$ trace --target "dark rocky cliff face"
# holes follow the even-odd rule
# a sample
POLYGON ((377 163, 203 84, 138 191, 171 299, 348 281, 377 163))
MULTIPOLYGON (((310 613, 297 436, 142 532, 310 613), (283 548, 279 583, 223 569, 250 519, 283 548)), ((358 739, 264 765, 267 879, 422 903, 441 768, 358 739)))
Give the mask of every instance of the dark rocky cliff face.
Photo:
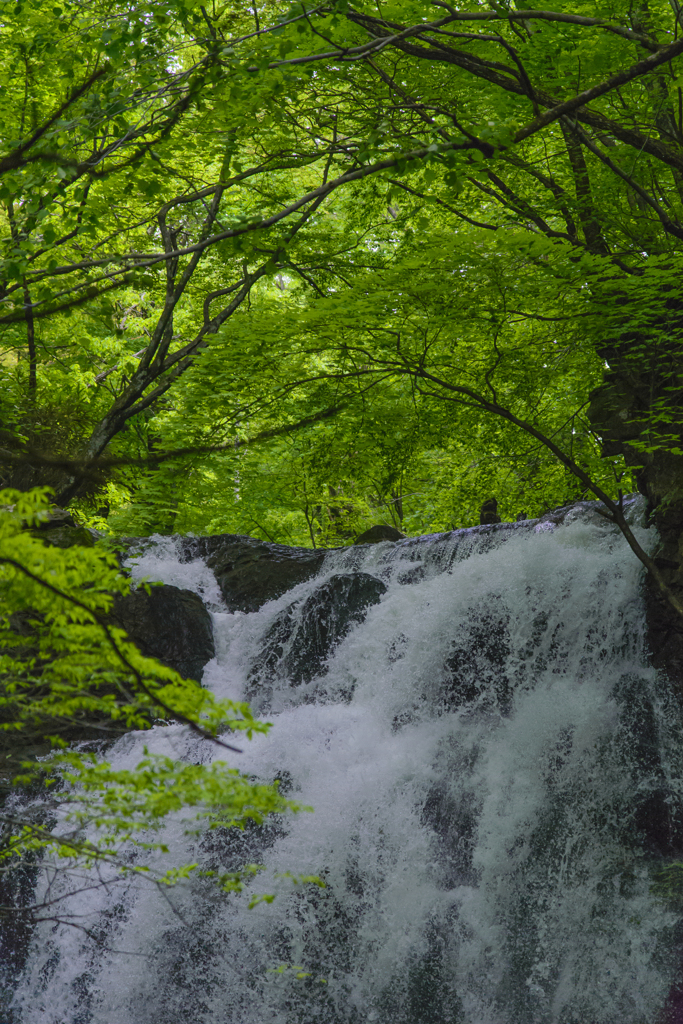
MULTIPOLYGON (((632 447, 631 442, 642 439, 642 431, 635 420, 647 412, 644 400, 626 380, 613 372, 603 385, 593 393, 589 418, 603 438, 604 455, 623 455, 628 465, 641 467, 636 474, 640 491, 648 500, 649 522, 658 532, 660 540, 654 559, 667 585, 679 599, 683 599, 683 456, 663 451, 644 453, 632 447)), ((662 595, 656 583, 648 573, 644 583, 647 628, 652 662, 658 669, 665 671, 683 694, 683 619, 662 595)))
MULTIPOLYGON (((660 544, 655 559, 667 585, 679 599, 683 599, 683 424, 680 414, 683 374, 681 342, 683 338, 683 301, 679 287, 662 286, 658 307, 655 303, 650 310, 631 307, 632 326, 613 337, 606 337, 598 353, 608 365, 602 384, 592 392, 587 417, 601 440, 604 456, 622 455, 628 467, 633 467, 639 491, 648 499, 650 521, 660 534, 660 544)), ((647 575, 645 582, 646 614, 650 648, 654 666, 666 672, 683 694, 683 619, 662 596, 654 581, 647 575)))
MULTIPOLYGON (((683 696, 683 619, 664 598, 656 585, 648 575, 645 580, 646 617, 650 651, 653 665, 667 674, 683 696)), ((683 598, 683 510, 679 509, 660 510, 656 518, 661 542, 655 560, 667 584, 679 598, 683 598)))

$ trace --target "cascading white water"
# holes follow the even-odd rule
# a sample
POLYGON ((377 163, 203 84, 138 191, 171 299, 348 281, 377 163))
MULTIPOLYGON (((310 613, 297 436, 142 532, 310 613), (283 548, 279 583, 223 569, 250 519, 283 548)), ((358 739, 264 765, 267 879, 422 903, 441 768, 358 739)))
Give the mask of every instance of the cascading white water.
MULTIPOLYGON (((212 606, 217 652, 203 679, 220 696, 251 699, 256 710, 275 724, 268 736, 255 738, 233 764, 264 781, 279 777, 291 797, 315 810, 244 832, 210 833, 193 844, 177 825, 168 827, 168 843, 177 858, 232 869, 255 860, 267 865, 250 892, 278 894, 274 902, 248 909, 250 893, 226 898, 200 882, 164 892, 130 882, 73 897, 71 910, 96 931, 90 937, 75 928, 40 926, 14 1004, 21 1024, 472 1024, 656 1024, 682 960, 676 916, 651 894, 652 872, 673 854, 661 837, 663 814, 673 820, 681 803, 681 714, 644 659, 639 566, 619 532, 585 508, 563 526, 472 531, 329 553, 320 575, 252 614, 227 614, 212 575, 200 561, 180 564, 172 538, 149 545, 136 573, 199 591, 212 606), (334 650, 322 673, 294 684, 275 669, 254 670, 277 617, 335 575, 360 571, 380 578, 388 589, 334 650), (293 886, 284 871, 321 875, 327 887, 293 886)), ((222 756, 177 725, 124 737, 110 756, 121 765, 138 762, 144 746, 195 760, 222 756)))

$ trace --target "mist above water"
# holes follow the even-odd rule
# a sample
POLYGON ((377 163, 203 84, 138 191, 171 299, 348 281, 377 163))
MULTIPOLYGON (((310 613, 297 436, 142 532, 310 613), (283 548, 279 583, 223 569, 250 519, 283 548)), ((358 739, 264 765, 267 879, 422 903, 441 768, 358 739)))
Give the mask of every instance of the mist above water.
MULTIPOLYGON (((217 657, 206 666, 203 683, 223 698, 246 699, 274 728, 250 742, 232 764, 264 782, 277 777, 288 796, 315 809, 242 832, 214 832, 189 840, 180 821, 169 825, 167 839, 173 858, 231 870, 248 861, 267 865, 244 895, 227 897, 198 882, 162 892, 131 880, 72 897, 71 909, 90 930, 41 925, 15 1001, 18 1022, 35 1024, 365 1024, 656 1024, 682 960, 677 916, 651 893, 653 872, 676 856, 675 838, 681 803, 681 713, 645 660, 640 566, 618 531, 584 506, 562 526, 527 523, 330 552, 319 575, 253 614, 226 613, 214 578, 202 561, 182 562, 172 537, 148 545, 134 572, 200 592, 212 609, 217 657), (381 579, 386 589, 310 678, 290 677, 287 657, 302 635, 301 607, 313 608, 322 583, 351 572, 381 579), (264 646, 284 614, 292 625, 276 656, 263 659, 264 646), (284 873, 319 874, 327 887, 293 885, 284 873), (247 909, 251 895, 276 892, 275 902, 247 909)), ((108 756, 121 767, 138 763, 144 746, 196 762, 224 756, 177 725, 125 736, 108 756)))

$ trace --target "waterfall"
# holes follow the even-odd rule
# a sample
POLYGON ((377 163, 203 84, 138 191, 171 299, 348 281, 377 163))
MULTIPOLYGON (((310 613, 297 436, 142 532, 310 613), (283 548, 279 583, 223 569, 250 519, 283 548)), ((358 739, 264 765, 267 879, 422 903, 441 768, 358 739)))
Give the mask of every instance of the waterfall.
MULTIPOLYGON (((167 843, 177 859, 230 870, 250 861, 266 865, 242 895, 225 896, 200 880, 162 891, 132 879, 71 896, 71 910, 88 929, 39 925, 13 1004, 19 1024, 572 1024, 659 1024, 668 993, 679 975, 683 945, 679 915, 653 891, 653 874, 683 853, 680 821, 682 751, 680 706, 646 662, 640 567, 620 533, 585 503, 556 523, 532 521, 328 552, 319 574, 253 613, 227 613, 212 573, 200 558, 187 561, 179 538, 155 538, 137 560, 136 574, 198 591, 212 610, 217 656, 205 669, 203 682, 220 696, 246 700, 274 726, 267 736, 257 736, 231 763, 262 781, 278 778, 285 793, 312 809, 243 831, 214 831, 189 840, 178 822, 167 827, 167 843), (331 633, 330 616, 343 626, 326 659, 310 660, 311 629, 331 633), (318 874, 326 887, 293 884, 287 873, 318 874), (275 893, 275 900, 248 908, 251 895, 275 893), (344 619, 352 591, 363 610, 344 619), (318 606, 326 609, 323 625, 311 625, 318 606)), ((195 761, 225 757, 179 725, 123 737, 108 756, 120 767, 138 763, 144 746, 195 761)), ((636 500, 629 513, 640 542, 649 548, 654 538, 639 525, 642 509, 636 500)))

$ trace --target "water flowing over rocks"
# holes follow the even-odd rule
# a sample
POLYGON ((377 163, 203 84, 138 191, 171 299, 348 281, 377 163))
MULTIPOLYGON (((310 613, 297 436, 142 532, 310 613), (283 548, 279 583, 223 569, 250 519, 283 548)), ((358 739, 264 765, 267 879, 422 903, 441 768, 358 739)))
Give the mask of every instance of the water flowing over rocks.
POLYGON ((266 707, 263 690, 276 676, 294 686, 310 682, 314 677, 326 674, 328 657, 337 645, 347 634, 353 624, 361 623, 369 606, 377 603, 388 588, 381 580, 366 573, 355 572, 347 574, 335 574, 315 589, 305 600, 292 603, 280 612, 262 640, 262 649, 250 672, 247 697, 260 712, 266 707))
POLYGON ((454 710, 483 696, 502 710, 507 707, 510 694, 510 681, 507 676, 506 669, 510 651, 509 618, 497 616, 487 609, 471 626, 453 641, 452 649, 445 662, 444 691, 444 706, 454 710))
MULTIPOLYGON (((650 660, 641 568, 620 533, 600 515, 598 503, 582 502, 524 521, 321 552, 292 549, 240 537, 154 538, 141 542, 133 574, 201 595, 212 616, 215 648, 201 681, 220 697, 253 700, 274 724, 269 735, 255 737, 233 764, 254 779, 282 779, 283 789, 315 812, 274 819, 239 834, 230 829, 187 838, 180 823, 166 831, 173 855, 217 872, 260 860, 267 868, 242 894, 223 898, 198 881, 163 892, 117 882, 70 897, 71 912, 90 929, 38 927, 12 1003, 13 1024, 175 1024, 187 1018, 202 1024, 652 1024, 673 1024, 683 953, 680 907, 654 885, 663 867, 683 858, 683 716, 676 685, 650 660), (327 887, 291 886, 286 872, 319 874, 327 887), (276 901, 247 909, 250 897, 267 891, 276 901)), ((196 762, 223 758, 177 724, 120 740, 111 755, 126 764, 145 745, 196 762)), ((641 543, 651 549, 658 539, 643 527, 643 502, 627 502, 630 521, 641 543)))

